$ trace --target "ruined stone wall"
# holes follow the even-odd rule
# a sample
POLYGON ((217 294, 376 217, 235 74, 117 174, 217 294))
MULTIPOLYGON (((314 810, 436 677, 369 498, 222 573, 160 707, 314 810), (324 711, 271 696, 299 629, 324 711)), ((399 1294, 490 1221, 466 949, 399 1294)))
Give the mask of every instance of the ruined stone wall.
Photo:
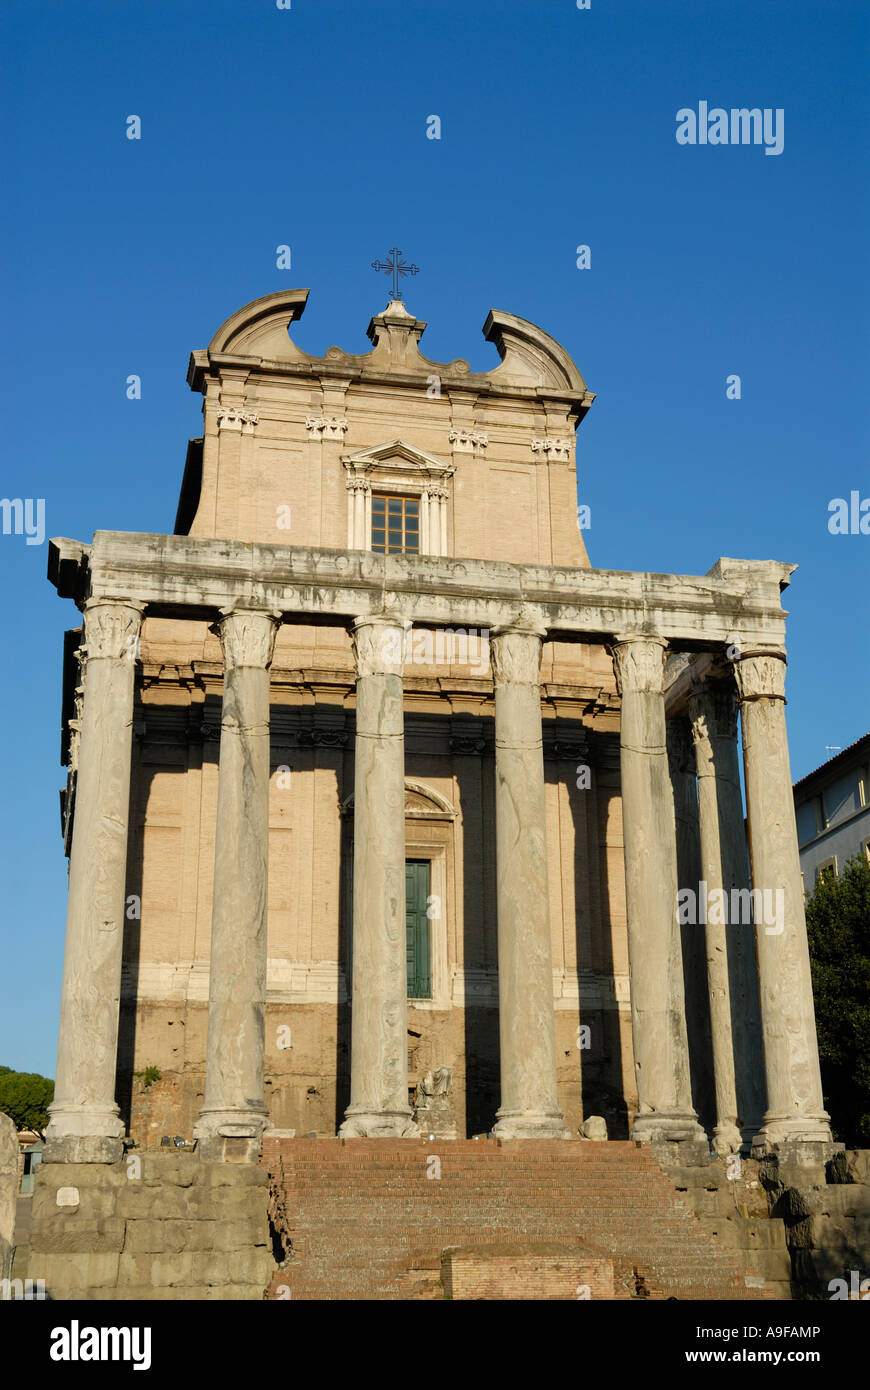
POLYGON ((260 1167, 238 1164, 205 1162, 193 1154, 130 1154, 120 1164, 41 1164, 35 1182, 27 1278, 44 1280, 46 1296, 54 1300, 261 1299, 274 1270, 268 1214, 268 1177, 260 1167))

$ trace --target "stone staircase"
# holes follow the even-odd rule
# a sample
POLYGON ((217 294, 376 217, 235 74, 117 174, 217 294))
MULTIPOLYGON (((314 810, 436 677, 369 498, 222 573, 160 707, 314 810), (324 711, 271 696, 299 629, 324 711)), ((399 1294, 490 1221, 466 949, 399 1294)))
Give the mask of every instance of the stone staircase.
POLYGON ((719 1247, 657 1165, 649 1149, 631 1142, 586 1143, 566 1141, 265 1139, 262 1160, 271 1177, 271 1219, 288 1257, 270 1284, 269 1297, 318 1300, 443 1298, 442 1254, 450 1249, 521 1252, 547 1249, 612 1259, 615 1298, 753 1299, 773 1297, 747 1254, 719 1247))

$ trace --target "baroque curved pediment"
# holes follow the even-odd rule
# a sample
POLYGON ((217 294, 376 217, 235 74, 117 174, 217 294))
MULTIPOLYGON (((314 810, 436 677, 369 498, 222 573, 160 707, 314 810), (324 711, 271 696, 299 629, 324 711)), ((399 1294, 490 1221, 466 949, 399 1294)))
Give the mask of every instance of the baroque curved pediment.
POLYGON ((320 372, 338 368, 377 378, 396 374, 434 378, 447 382, 460 380, 470 388, 524 387, 572 397, 571 407, 582 418, 594 399, 573 359, 557 341, 528 320, 494 309, 489 312, 483 327, 484 337, 495 346, 502 362, 490 372, 471 372, 467 360, 458 358, 444 364, 425 357, 418 348, 427 323, 414 317, 400 300, 391 301, 383 312, 372 317, 366 332, 373 345, 368 353, 350 353, 332 346, 320 357, 305 353, 290 337, 290 326, 302 317, 309 297, 309 289, 292 289, 259 298, 230 315, 214 335, 206 352, 194 352, 188 377, 193 385, 210 358, 229 357, 276 364, 287 363, 320 372))

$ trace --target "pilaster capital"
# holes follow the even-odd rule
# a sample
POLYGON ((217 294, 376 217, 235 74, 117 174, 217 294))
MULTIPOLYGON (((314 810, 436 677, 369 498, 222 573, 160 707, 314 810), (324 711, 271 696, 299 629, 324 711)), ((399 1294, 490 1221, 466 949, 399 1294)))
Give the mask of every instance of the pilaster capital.
POLYGON ((615 634, 609 646, 620 697, 627 692, 650 692, 664 695, 664 668, 668 644, 666 640, 657 636, 644 633, 615 634))
POLYGON ((83 606, 84 624, 84 639, 79 648, 79 664, 84 666, 86 662, 98 659, 129 659, 135 661, 139 654, 138 642, 145 605, 134 600, 111 600, 100 598, 87 599, 83 606))
POLYGON ((534 453, 543 453, 549 461, 550 458, 566 461, 570 460, 572 448, 574 444, 573 438, 548 436, 541 438, 533 438, 531 442, 531 448, 534 453))
POLYGON ((268 669, 272 662, 276 634, 281 622, 282 614, 276 611, 240 608, 222 610, 221 618, 210 628, 221 640, 225 671, 246 668, 268 669))
POLYGON ((343 440, 344 434, 348 428, 348 422, 345 417, 321 415, 308 415, 306 419, 306 429, 310 437, 317 439, 334 439, 343 440))
POLYGON ((410 625, 405 625, 401 620, 384 616, 359 617, 352 623, 351 638, 357 677, 380 675, 402 675, 406 638, 410 625))
POLYGON ((456 452, 482 453, 488 445, 488 435, 478 430, 453 427, 449 430, 448 439, 456 452))
POLYGON ((785 687, 786 657, 784 650, 744 651, 734 660, 734 673, 741 704, 761 699, 771 699, 785 702, 785 687))
POLYGON ((519 622, 493 629, 490 635, 490 648, 494 685, 496 689, 511 685, 522 684, 538 686, 540 682, 540 673, 542 642, 546 635, 547 629, 530 622, 519 622))
POLYGON ((254 428, 259 422, 258 413, 231 406, 217 406, 217 422, 219 431, 229 430, 227 431, 249 434, 253 434, 254 428))

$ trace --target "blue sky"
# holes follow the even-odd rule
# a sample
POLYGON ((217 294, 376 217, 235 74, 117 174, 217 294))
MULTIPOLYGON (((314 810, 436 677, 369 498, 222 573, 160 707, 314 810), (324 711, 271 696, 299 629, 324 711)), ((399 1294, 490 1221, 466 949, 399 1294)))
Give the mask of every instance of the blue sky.
MULTIPOLYGON (((4 186, 11 197, 2 239, 6 314, 3 496, 45 498, 46 534, 89 540, 95 529, 172 531, 187 438, 200 432, 199 404, 184 381, 188 357, 236 307, 279 288, 310 286, 309 308, 293 335, 305 350, 368 350, 364 327, 389 295, 369 264, 396 243, 422 270, 405 288, 408 306, 429 324, 421 347, 434 360, 463 356, 478 370, 498 361, 479 331, 491 306, 534 320, 568 348, 598 398, 579 431, 580 498, 593 509, 587 543, 594 566, 703 574, 719 555, 797 562, 790 591, 788 714, 795 779, 869 729, 866 597, 870 536, 829 534, 828 501, 870 491, 867 449, 868 311, 868 107, 864 90, 870 18, 861 3, 713 3, 529 2, 291 0, 150 0, 145 4, 9 0, 0 21, 3 55, 4 186), (784 110, 784 151, 770 157, 761 146, 680 146, 675 139, 677 110, 707 104, 784 110), (142 400, 127 401, 124 384, 131 372, 142 376, 142 400), (292 269, 276 269, 278 245, 292 246, 292 269), (741 400, 725 399, 728 375, 741 376, 741 400), (128 115, 141 117, 142 140, 126 139, 128 115), (576 269, 577 245, 591 246, 591 269, 576 269), (441 117, 441 140, 426 139, 427 116, 441 117)), ((46 582, 47 547, 0 535, 5 634, 0 679, 3 760, 0 1062, 54 1075, 67 873, 58 826, 61 635, 79 616, 46 582)))

